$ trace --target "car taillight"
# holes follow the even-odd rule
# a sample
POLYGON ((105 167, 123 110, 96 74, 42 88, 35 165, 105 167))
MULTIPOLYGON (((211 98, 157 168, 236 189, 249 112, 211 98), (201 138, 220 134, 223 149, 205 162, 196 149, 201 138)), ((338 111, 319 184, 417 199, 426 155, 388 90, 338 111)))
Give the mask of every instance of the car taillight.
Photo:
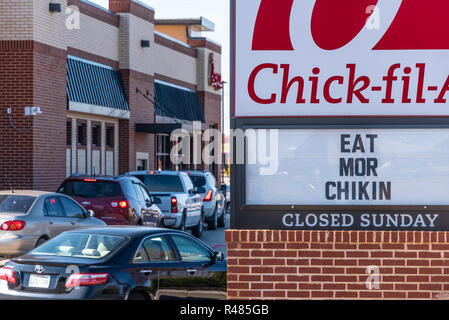
POLYGON ((172 197, 171 200, 171 212, 173 213, 177 213, 178 211, 178 202, 176 197, 172 197))
POLYGON ((22 230, 25 226, 25 221, 15 220, 11 221, 7 221, 1 224, 0 229, 0 230, 5 231, 18 231, 22 230))
POLYGON ((14 274, 13 269, 5 267, 1 267, 3 268, 0 268, 0 280, 4 280, 13 284, 17 283, 16 282, 14 274))
POLYGON ((111 207, 115 208, 119 207, 123 209, 129 208, 128 207, 128 202, 126 201, 118 201, 120 202, 114 201, 116 202, 111 202, 111 207))
POLYGON ((97 274, 72 274, 66 281, 65 287, 68 288, 72 288, 82 286, 96 285, 100 284, 104 284, 107 282, 108 278, 108 273, 99 273, 97 274))
POLYGON ((203 200, 203 201, 208 202, 212 200, 213 190, 209 190, 203 200))
POLYGON ((126 201, 120 201, 118 204, 120 208, 124 209, 128 208, 128 202, 126 201))

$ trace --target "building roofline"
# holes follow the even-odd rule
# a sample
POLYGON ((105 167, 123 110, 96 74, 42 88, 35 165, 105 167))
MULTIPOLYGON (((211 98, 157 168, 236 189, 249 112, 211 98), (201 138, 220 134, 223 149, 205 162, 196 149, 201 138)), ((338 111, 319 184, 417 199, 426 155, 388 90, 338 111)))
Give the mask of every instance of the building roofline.
POLYGON ((185 25, 193 27, 197 27, 195 31, 215 31, 215 24, 211 21, 204 17, 200 17, 198 18, 190 18, 168 19, 155 19, 155 25, 185 25))

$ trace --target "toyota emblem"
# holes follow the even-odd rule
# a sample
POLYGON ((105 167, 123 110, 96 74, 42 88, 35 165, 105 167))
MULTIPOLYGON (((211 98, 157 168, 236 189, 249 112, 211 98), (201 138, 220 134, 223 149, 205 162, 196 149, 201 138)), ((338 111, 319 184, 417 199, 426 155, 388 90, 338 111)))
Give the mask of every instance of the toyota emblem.
POLYGON ((36 265, 35 268, 36 273, 40 274, 44 272, 44 267, 40 265, 36 265))

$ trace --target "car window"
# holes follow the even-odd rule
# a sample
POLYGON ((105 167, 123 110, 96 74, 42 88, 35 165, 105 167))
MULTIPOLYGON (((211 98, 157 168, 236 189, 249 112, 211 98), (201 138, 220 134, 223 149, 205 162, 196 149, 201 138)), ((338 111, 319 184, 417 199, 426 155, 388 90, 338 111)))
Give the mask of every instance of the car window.
POLYGON ((36 249, 29 253, 33 255, 45 255, 71 257, 95 259, 100 259, 118 250, 126 240, 126 238, 121 236, 97 234, 77 233, 64 233, 59 236, 48 241, 36 249))
POLYGON ((139 247, 139 248, 133 260, 134 263, 144 263, 149 262, 149 259, 144 247, 143 244, 139 247))
POLYGON ((183 186, 179 177, 175 175, 167 175, 156 174, 152 175, 145 175, 145 185, 149 190, 151 192, 184 192, 183 186))
POLYGON ((195 187, 199 188, 204 186, 208 183, 203 175, 190 175, 190 177, 195 187))
POLYGON ((47 197, 44 202, 44 206, 46 215, 52 217, 64 217, 64 213, 60 203, 57 198, 58 197, 47 197))
POLYGON ((148 239, 143 242, 143 245, 148 255, 151 262, 175 261, 177 260, 172 249, 166 238, 161 236, 153 237, 148 239))
POLYGON ((145 201, 147 202, 151 202, 151 197, 145 186, 142 184, 140 184, 140 189, 143 195, 145 201))
POLYGON ((211 260, 211 255, 209 251, 203 246, 194 240, 188 237, 180 235, 171 235, 173 240, 176 245, 181 256, 182 261, 189 262, 206 262, 211 260))
POLYGON ((145 199, 141 189, 140 185, 136 183, 133 183, 133 187, 137 195, 137 199, 140 201, 145 201, 145 199))
POLYGON ((138 199, 137 196, 137 194, 133 184, 131 181, 128 181, 123 184, 123 189, 124 193, 127 198, 138 199))
POLYGON ((59 190, 59 192, 72 197, 89 198, 117 197, 122 195, 122 191, 119 183, 117 182, 98 181, 95 179, 87 179, 85 180, 71 180, 65 181, 63 185, 59 190))
POLYGON ((26 213, 37 198, 30 196, 6 195, 0 195, 0 211, 2 214, 13 213, 26 213))
POLYGON ((58 197, 61 202, 63 209, 64 207, 65 215, 66 217, 77 218, 81 218, 85 217, 84 210, 77 204, 72 200, 64 197, 58 197))

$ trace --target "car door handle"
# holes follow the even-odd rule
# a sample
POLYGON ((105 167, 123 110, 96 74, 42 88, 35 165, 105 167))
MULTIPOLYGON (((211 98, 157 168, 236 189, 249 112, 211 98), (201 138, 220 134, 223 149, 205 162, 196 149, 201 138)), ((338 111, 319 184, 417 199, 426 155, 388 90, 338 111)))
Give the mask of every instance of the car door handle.
POLYGON ((90 202, 83 202, 80 204, 85 205, 89 205, 92 203, 90 202))
POLYGON ((194 274, 198 272, 198 270, 196 269, 187 269, 186 272, 190 274, 194 274))
POLYGON ((53 222, 51 221, 48 222, 50 223, 48 224, 53 225, 53 222))
POLYGON ((76 225, 76 222, 71 222, 71 225, 76 225))
POLYGON ((148 274, 153 273, 153 270, 141 270, 140 272, 144 274, 148 274))

